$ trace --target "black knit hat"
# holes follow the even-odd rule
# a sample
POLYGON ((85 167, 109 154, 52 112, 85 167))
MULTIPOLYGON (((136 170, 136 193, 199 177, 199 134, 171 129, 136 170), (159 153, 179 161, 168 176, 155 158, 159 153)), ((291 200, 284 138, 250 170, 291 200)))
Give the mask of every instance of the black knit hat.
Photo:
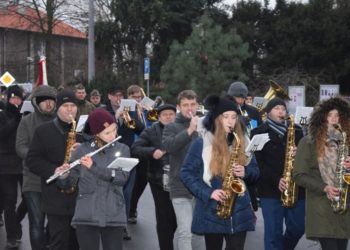
POLYGON ((210 95, 205 98, 204 102, 205 108, 209 111, 208 115, 210 115, 214 121, 220 114, 221 114, 227 111, 235 111, 238 115, 239 113, 239 112, 236 104, 232 101, 225 98, 220 98, 219 96, 215 95, 210 95))
POLYGON ((266 113, 269 113, 275 106, 280 105, 284 106, 286 109, 286 104, 283 99, 279 98, 280 97, 276 97, 272 99, 267 103, 267 104, 265 108, 266 113))
POLYGON ((12 97, 16 96, 22 99, 23 101, 24 97, 24 92, 22 88, 17 85, 10 85, 12 86, 8 87, 7 92, 7 100, 8 100, 12 97))
POLYGON ((61 91, 57 94, 57 99, 56 103, 57 109, 58 110, 62 104, 69 102, 76 104, 77 102, 75 95, 73 91, 69 89, 65 89, 61 91))
POLYGON ((157 108, 158 116, 162 111, 167 110, 174 110, 172 111, 176 112, 176 107, 174 105, 170 104, 164 104, 162 105, 157 108))
POLYGON ((102 108, 98 108, 100 109, 96 109, 89 114, 88 118, 88 122, 91 133, 94 135, 98 134, 115 122, 115 118, 109 112, 102 108))

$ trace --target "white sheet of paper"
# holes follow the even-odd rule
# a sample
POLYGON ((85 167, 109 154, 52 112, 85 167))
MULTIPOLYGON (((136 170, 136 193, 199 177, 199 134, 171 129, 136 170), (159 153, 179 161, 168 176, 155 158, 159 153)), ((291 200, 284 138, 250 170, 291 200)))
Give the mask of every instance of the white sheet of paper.
POLYGON ((121 102, 120 106, 118 110, 119 111, 123 111, 125 107, 129 107, 131 109, 128 111, 135 111, 136 104, 137 104, 136 100, 132 99, 122 99, 121 102))
POLYGON ((27 100, 25 101, 24 101, 20 111, 20 113, 29 112, 33 113, 34 112, 34 108, 31 102, 32 101, 27 100))
POLYGON ((301 125, 305 125, 309 123, 309 121, 311 114, 313 110, 313 107, 303 107, 300 106, 296 107, 295 119, 295 123, 301 125))
POLYGON ((265 107, 268 101, 262 97, 254 97, 253 103, 252 105, 260 109, 261 108, 265 107))
POLYGON ((154 101, 148 97, 146 95, 141 101, 140 103, 142 107, 144 107, 148 109, 151 109, 154 105, 155 101, 154 101))
POLYGON ((139 160, 140 159, 134 158, 119 157, 117 158, 106 167, 109 168, 117 169, 121 168, 124 172, 125 171, 129 172, 138 164, 139 160))
POLYGON ((82 132, 83 129, 86 122, 88 118, 88 115, 81 115, 79 118, 79 120, 76 128, 76 132, 82 132))
POLYGON ((263 147, 270 139, 267 132, 263 134, 254 135, 249 144, 246 148, 246 153, 252 153, 250 152, 260 151, 263 147))

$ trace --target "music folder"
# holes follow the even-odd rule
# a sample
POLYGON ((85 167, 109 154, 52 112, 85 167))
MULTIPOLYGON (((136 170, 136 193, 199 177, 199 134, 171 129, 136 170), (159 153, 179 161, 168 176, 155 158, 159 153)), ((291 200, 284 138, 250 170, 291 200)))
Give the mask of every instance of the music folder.
POLYGON ((268 133, 263 133, 265 134, 260 134, 254 135, 250 142, 246 148, 246 153, 251 153, 253 152, 262 150, 262 149, 266 142, 268 142, 270 139, 268 135, 268 133))
POLYGON ((119 157, 118 157, 107 166, 107 168, 117 169, 121 169, 121 170, 129 172, 139 163, 139 159, 135 158, 119 157))

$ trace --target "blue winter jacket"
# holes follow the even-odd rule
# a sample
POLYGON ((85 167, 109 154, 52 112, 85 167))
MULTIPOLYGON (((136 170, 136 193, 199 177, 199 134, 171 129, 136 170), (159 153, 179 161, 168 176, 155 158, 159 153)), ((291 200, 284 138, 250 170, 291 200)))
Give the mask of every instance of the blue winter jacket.
MULTIPOLYGON (((238 197, 237 195, 231 217, 227 219, 223 219, 217 216, 216 214, 218 202, 210 198, 211 195, 214 190, 222 188, 222 178, 218 177, 213 177, 211 180, 211 187, 203 181, 203 171, 204 166, 202 157, 203 143, 203 138, 197 138, 191 145, 188 151, 181 170, 181 178, 185 185, 193 194, 196 198, 196 203, 193 215, 192 228, 192 232, 198 234, 218 233, 221 234, 232 234, 244 231, 254 231, 255 229, 253 211, 250 198, 248 191, 245 192, 244 196, 238 197)), ((244 180, 246 184, 256 182, 259 175, 259 169, 255 157, 253 157, 250 163, 245 167, 245 176, 244 180)))

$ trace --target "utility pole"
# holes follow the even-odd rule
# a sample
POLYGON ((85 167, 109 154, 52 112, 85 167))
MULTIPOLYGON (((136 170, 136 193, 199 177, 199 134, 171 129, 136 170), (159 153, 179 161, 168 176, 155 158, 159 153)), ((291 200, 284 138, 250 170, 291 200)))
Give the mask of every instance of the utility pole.
POLYGON ((94 4, 94 0, 89 0, 89 19, 88 38, 88 85, 95 77, 95 56, 94 37, 94 19, 95 13, 94 4))

